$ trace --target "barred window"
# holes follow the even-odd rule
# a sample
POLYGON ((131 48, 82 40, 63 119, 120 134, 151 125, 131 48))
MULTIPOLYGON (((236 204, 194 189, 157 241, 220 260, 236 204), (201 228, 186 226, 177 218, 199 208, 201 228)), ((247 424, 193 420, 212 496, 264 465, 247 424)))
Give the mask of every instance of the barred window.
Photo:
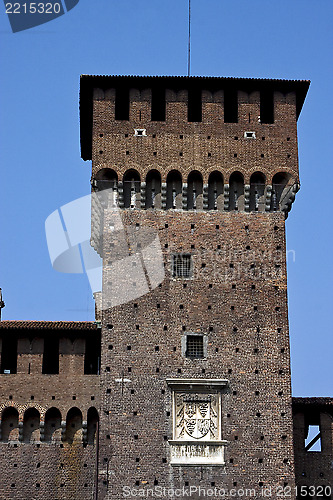
POLYGON ((192 262, 191 255, 189 254, 178 254, 173 256, 172 276, 176 278, 190 278, 192 274, 192 262))
POLYGON ((187 335, 186 338, 187 342, 186 343, 186 357, 193 358, 203 358, 204 356, 204 351, 203 336, 201 335, 187 335))

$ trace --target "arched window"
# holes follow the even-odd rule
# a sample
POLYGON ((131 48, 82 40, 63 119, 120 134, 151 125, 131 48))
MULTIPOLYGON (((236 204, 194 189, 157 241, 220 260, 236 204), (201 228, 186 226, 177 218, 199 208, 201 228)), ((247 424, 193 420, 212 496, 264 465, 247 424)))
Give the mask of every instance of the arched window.
POLYGON ((23 425, 23 441, 26 443, 32 443, 40 441, 40 416, 39 411, 35 408, 28 408, 24 414, 23 425))
POLYGON ((243 175, 239 172, 233 172, 230 177, 229 184, 229 210, 237 210, 241 211, 244 210, 244 182, 243 175))
POLYGON ((146 209, 153 208, 161 208, 161 178, 160 173, 156 170, 152 170, 148 172, 146 179, 146 209))
POLYGON ((109 206, 113 207, 117 205, 117 200, 118 178, 117 174, 114 170, 107 168, 103 168, 97 172, 95 177, 97 190, 99 193, 99 198, 105 207, 109 206))
POLYGON ((290 174, 284 173, 278 173, 274 175, 272 182, 271 208, 271 211, 279 211, 280 207, 280 203, 285 193, 288 182, 290 178, 290 174))
POLYGON ((2 441, 4 442, 17 441, 19 438, 19 431, 18 427, 19 417, 18 411, 12 407, 8 407, 3 410, 1 420, 1 429, 2 441))
POLYGON ((87 440, 88 444, 95 444, 97 440, 98 436, 98 430, 99 418, 97 410, 93 407, 92 407, 88 409, 87 418, 87 440))
POLYGON ((56 408, 52 407, 47 411, 45 415, 44 438, 45 442, 61 442, 61 415, 60 411, 56 408))
POLYGON ((208 210, 223 210, 223 177, 221 173, 217 171, 213 171, 209 176, 208 183, 208 210))
POLYGON ((82 413, 78 408, 74 407, 69 410, 67 414, 66 423, 66 434, 65 441, 70 444, 75 443, 82 442, 82 413))
POLYGON ((182 209, 182 178, 180 172, 173 170, 168 173, 167 179, 167 192, 166 209, 182 209))
POLYGON ((265 207, 264 192, 265 194, 265 176, 260 172, 256 172, 251 175, 250 181, 250 211, 264 211, 265 207))
POLYGON ((197 171, 193 171, 189 174, 188 179, 187 204, 187 210, 202 210, 203 206, 202 194, 203 190, 203 182, 201 173, 197 171))
POLYGON ((136 170, 132 169, 124 173, 123 181, 124 203, 124 207, 133 209, 140 208, 140 199, 141 183, 139 174, 136 170))

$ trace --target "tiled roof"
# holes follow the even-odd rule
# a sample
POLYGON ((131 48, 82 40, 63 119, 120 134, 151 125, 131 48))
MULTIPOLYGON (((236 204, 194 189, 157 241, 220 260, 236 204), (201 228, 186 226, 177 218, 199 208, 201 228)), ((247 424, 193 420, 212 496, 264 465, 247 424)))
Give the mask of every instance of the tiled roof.
POLYGON ((94 322, 66 321, 37 321, 25 320, 21 321, 11 320, 7 320, 5 321, 0 321, 0 328, 5 329, 41 329, 76 330, 96 330, 98 325, 94 322))
POLYGON ((152 75, 106 75, 108 74, 100 75, 96 75, 82 74, 80 78, 106 78, 129 79, 162 79, 171 80, 175 79, 194 80, 216 80, 223 81, 227 80, 248 81, 278 82, 307 82, 309 85, 310 81, 309 80, 279 79, 264 78, 242 77, 229 77, 207 76, 197 76, 175 75, 174 76, 168 75, 160 75, 156 76, 152 75))

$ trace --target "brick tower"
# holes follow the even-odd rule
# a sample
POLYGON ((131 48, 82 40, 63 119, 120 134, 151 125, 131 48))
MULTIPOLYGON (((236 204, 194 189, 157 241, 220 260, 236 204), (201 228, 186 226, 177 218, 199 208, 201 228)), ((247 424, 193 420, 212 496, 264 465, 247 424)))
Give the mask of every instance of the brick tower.
POLYGON ((220 78, 85 76, 81 77, 80 107, 82 159, 92 161, 92 243, 103 259, 103 289, 98 301, 98 318, 101 322, 101 404, 99 433, 98 492, 101 498, 130 498, 167 489, 185 488, 195 498, 202 498, 207 492, 251 488, 259 494, 263 488, 271 488, 273 498, 281 488, 295 486, 285 247, 285 220, 299 187, 296 123, 309 85, 308 81, 220 78))

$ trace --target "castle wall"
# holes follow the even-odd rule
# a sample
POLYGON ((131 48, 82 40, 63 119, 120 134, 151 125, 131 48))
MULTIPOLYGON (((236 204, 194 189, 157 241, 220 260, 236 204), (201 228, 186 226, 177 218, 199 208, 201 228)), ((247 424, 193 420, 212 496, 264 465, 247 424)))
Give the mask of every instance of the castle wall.
POLYGON ((333 411, 332 406, 333 402, 332 398, 293 398, 294 441, 296 480, 297 487, 300 494, 325 498, 331 498, 333 478, 332 466, 333 452, 333 411), (315 426, 316 430, 312 440, 308 438, 310 426, 315 426), (311 442, 317 438, 317 439, 311 447, 311 442))
MULTIPOLYGON (((102 312, 102 405, 109 411, 101 414, 100 468, 105 460, 117 480, 113 481, 102 475, 104 491, 108 491, 111 498, 120 498, 122 487, 145 488, 149 486, 182 487, 188 484, 211 487, 212 483, 221 488, 245 487, 260 490, 262 486, 293 485, 294 477, 286 282, 284 252, 275 250, 278 246, 285 249, 283 214, 207 213, 186 213, 142 211, 124 211, 121 218, 125 227, 153 228, 158 235, 163 251, 166 277, 163 282, 148 294, 102 312), (222 393, 222 436, 228 443, 225 450, 225 467, 175 467, 170 462, 170 443, 172 436, 172 394, 166 382, 167 378, 219 378, 228 380, 228 385, 222 393), (188 360, 182 353, 182 337, 187 332, 203 333, 207 338, 207 356, 203 359, 188 360), (185 280, 171 278, 171 255, 182 252, 192 254, 194 278, 185 280)), ((132 280, 129 275, 116 277, 120 289, 132 280)), ((103 283, 106 300, 109 277, 106 269, 103 283)), ((105 239, 106 255, 110 242, 105 239)), ((132 244, 133 253, 139 251, 132 244)))
POLYGON ((98 417, 100 405, 100 382, 98 374, 84 374, 85 339, 87 335, 98 335, 97 329, 89 331, 62 330, 55 326, 41 322, 39 329, 29 323, 24 327, 24 322, 12 322, 21 325, 19 329, 13 327, 12 323, 3 321, 0 325, 0 335, 3 339, 8 337, 17 338, 17 373, 0 374, 0 498, 4 500, 12 499, 35 498, 67 499, 81 498, 92 499, 96 486, 99 421, 98 417), (50 337, 59 337, 59 374, 43 373, 44 341, 50 337))

